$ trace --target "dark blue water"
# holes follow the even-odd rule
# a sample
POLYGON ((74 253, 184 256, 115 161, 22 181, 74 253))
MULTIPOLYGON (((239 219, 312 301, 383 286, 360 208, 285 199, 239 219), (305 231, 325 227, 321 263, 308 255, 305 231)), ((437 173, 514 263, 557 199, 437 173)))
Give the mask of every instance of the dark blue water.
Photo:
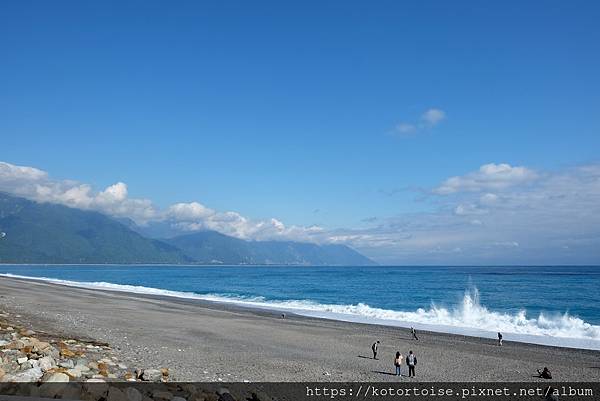
POLYGON ((404 320, 418 323, 481 328, 492 331, 501 329, 525 334, 591 338, 600 340, 600 267, 296 267, 275 266, 255 267, 226 266, 212 267, 170 266, 20 266, 2 265, 0 272, 33 277, 43 277, 80 282, 107 282, 115 284, 139 286, 204 295, 209 294, 242 302, 251 301, 297 308, 304 306, 314 311, 333 314, 347 313, 366 319, 404 320), (526 313, 525 322, 519 313, 526 313))

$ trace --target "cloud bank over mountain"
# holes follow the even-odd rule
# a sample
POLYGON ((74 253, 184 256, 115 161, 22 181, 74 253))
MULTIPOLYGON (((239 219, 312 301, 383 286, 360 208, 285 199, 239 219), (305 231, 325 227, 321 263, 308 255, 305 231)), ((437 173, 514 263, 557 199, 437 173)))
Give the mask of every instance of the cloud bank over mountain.
POLYGON ((119 218, 127 218, 142 226, 156 222, 167 222, 182 232, 191 232, 206 229, 214 230, 243 239, 253 239, 257 240, 270 239, 311 240, 312 234, 318 233, 323 229, 313 226, 309 227, 287 226, 275 218, 264 220, 252 220, 234 211, 219 212, 205 206, 198 202, 176 203, 163 210, 159 209, 150 199, 137 199, 129 197, 127 184, 118 182, 100 191, 95 191, 90 185, 68 180, 56 180, 51 178, 48 173, 34 167, 18 166, 0 161, 0 190, 12 194, 40 202, 49 202, 80 209, 98 211, 119 218))
POLYGON ((37 168, 0 162, 0 190, 41 202, 55 203, 86 210, 96 210, 115 217, 133 219, 138 225, 165 224, 182 233, 209 229, 244 239, 265 240, 289 240, 347 244, 382 263, 465 264, 492 263, 539 264, 600 263, 600 164, 595 163, 567 168, 557 171, 541 171, 523 166, 514 166, 504 163, 489 163, 464 174, 449 177, 433 188, 424 189, 426 202, 432 205, 429 211, 391 216, 375 216, 355 227, 327 228, 316 226, 289 226, 277 219, 255 220, 233 211, 217 211, 199 202, 177 203, 161 209, 148 199, 129 198, 127 184, 118 182, 102 190, 94 190, 90 185, 68 180, 55 180, 46 172, 37 168))

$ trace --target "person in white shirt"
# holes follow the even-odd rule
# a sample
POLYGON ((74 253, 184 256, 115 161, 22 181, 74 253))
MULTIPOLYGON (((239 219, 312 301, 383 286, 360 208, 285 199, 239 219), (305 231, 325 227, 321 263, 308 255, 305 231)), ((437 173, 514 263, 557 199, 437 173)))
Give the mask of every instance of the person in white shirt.
POLYGON ((394 363, 396 370, 396 374, 397 376, 401 376, 401 366, 403 361, 403 357, 401 353, 398 351, 396 354, 394 361, 394 363))

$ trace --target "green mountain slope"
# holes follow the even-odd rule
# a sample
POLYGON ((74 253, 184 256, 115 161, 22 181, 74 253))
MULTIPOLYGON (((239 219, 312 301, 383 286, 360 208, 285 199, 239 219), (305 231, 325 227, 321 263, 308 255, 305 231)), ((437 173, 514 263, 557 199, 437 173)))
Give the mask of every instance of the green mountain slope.
POLYGON ((206 231, 180 236, 164 241, 147 238, 135 230, 135 223, 125 220, 125 224, 100 213, 75 209, 59 205, 35 202, 0 192, 0 263, 66 263, 70 264, 85 263, 117 263, 128 264, 135 263, 194 264, 273 264, 296 265, 372 265, 374 262, 344 245, 318 245, 309 243, 269 241, 245 241, 212 231, 206 231))
POLYGON ((194 262, 182 252, 174 247, 157 240, 147 239, 116 221, 100 213, 75 209, 59 205, 35 202, 5 194, 0 193, 0 231, 6 234, 0 240, 0 263, 184 263, 194 262))
POLYGON ((344 245, 321 245, 288 241, 247 241, 224 235, 214 231, 204 231, 175 237, 164 241, 175 246, 200 263, 245 264, 276 264, 299 265, 375 265, 373 261, 344 245))

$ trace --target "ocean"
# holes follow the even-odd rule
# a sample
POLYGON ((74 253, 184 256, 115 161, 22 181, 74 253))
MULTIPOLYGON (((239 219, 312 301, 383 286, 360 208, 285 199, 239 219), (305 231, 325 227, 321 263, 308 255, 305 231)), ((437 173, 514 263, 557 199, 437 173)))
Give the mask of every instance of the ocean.
POLYGON ((502 332, 505 340, 600 350, 600 267, 586 266, 508 267, 366 267, 214 266, 74 265, 0 265, 0 275, 41 279, 65 285, 217 301, 338 320, 415 328, 423 330, 496 338, 497 332, 502 332))

